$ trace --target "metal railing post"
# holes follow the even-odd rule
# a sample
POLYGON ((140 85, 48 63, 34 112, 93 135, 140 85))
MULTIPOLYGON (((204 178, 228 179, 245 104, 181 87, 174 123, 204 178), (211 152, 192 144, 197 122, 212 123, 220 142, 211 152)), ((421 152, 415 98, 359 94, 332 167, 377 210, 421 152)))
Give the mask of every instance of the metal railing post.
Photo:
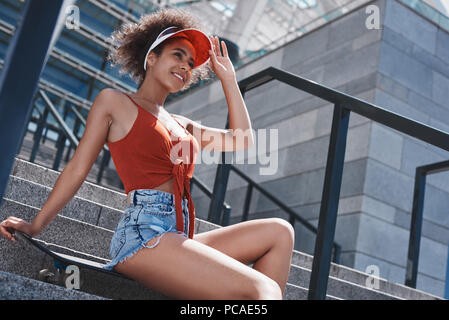
POLYGON ((350 111, 339 104, 335 104, 334 109, 333 118, 325 176, 320 212, 319 221, 312 268, 308 297, 309 300, 324 300, 326 296, 327 286, 331 261, 333 243, 335 232, 343 170, 350 111))
POLYGON ((230 215, 231 211, 231 207, 227 205, 224 205, 224 211, 222 221, 222 226, 226 226, 229 225, 230 215))
POLYGON ((334 244, 334 251, 333 258, 332 262, 338 264, 340 264, 340 257, 341 251, 341 247, 342 246, 334 244))
POLYGON ((245 199, 244 207, 243 211, 242 220, 240 221, 247 221, 248 219, 249 213, 249 209, 252 195, 253 187, 254 186, 250 183, 248 186, 245 199))
POLYGON ((50 124, 46 123, 44 125, 44 130, 45 132, 43 133, 42 144, 45 144, 47 137, 47 136, 49 129, 49 125, 50 124))
POLYGON ((101 184, 101 179, 102 179, 105 168, 109 165, 110 157, 110 152, 105 150, 103 150, 103 156, 101 162, 100 169, 97 176, 97 184, 101 184))
POLYGON ((438 162, 423 166, 417 167, 415 173, 415 179, 412 214, 410 229, 409 245, 407 258, 406 275, 405 285, 414 288, 416 288, 417 281, 420 245, 420 241, 423 221, 423 214, 426 182, 427 175, 444 172, 449 170, 449 161, 438 162))
MULTIPOLYGON (((58 132, 58 137, 55 143, 55 146, 57 150, 53 166, 53 170, 58 171, 59 171, 59 167, 63 156, 65 145, 66 137, 65 133, 63 129, 59 129, 58 132)), ((68 113, 68 111, 65 105, 66 105, 66 101, 65 99, 61 99, 60 103, 59 107, 60 106, 61 110, 64 110, 62 118, 65 123, 68 113)))
POLYGON ((422 228, 424 199, 426 180, 426 173, 419 166, 416 170, 413 201, 412 216, 411 222, 409 244, 406 271, 406 280, 405 284, 410 287, 416 288, 417 277, 420 246, 420 241, 422 228))
MULTIPOLYGON (((81 122, 79 118, 75 116, 75 121, 74 125, 73 132, 76 137, 78 137, 78 133, 81 122)), ((69 162, 72 149, 73 145, 72 144, 68 144, 70 145, 68 146, 65 158, 65 162, 69 162)), ((73 113, 73 109, 76 108, 72 105, 70 108, 70 109, 73 113)))
MULTIPOLYGON (((222 163, 218 165, 214 185, 212 198, 209 210, 208 221, 211 221, 212 223, 219 224, 221 219, 221 215, 223 211, 223 204, 225 200, 225 197, 230 170, 230 164, 222 163)), ((223 156, 224 159, 224 153, 223 156)))
POLYGON ((29 160, 31 162, 35 162, 35 160, 41 141, 43 134, 43 132, 48 115, 49 112, 47 108, 45 108, 40 118, 39 119, 37 127, 33 137, 34 140, 32 149, 29 160))
POLYGON ((64 133, 62 129, 61 129, 59 130, 58 131, 58 138, 55 144, 56 146, 56 154, 52 169, 56 171, 59 171, 59 168, 63 154, 64 149, 65 145, 66 137, 65 139, 64 133))

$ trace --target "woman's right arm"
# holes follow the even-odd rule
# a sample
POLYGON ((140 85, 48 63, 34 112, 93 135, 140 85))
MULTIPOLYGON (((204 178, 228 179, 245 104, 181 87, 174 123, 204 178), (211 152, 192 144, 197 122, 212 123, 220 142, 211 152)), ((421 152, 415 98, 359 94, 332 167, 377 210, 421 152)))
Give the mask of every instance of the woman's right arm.
POLYGON ((97 96, 89 112, 84 133, 82 138, 72 158, 59 176, 47 200, 39 212, 31 223, 26 222, 21 219, 14 217, 9 217, 0 224, 0 234, 9 240, 15 240, 12 234, 15 229, 34 237, 41 233, 45 228, 67 204, 75 195, 84 181, 107 140, 110 124, 112 120, 112 108, 114 101, 116 104, 118 93, 112 89, 104 89, 97 96))

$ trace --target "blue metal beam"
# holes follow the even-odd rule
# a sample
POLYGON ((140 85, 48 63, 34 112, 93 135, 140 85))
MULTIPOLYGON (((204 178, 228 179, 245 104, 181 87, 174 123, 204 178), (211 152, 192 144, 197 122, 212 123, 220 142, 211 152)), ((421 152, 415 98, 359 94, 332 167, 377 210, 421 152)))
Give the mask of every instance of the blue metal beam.
POLYGON ((16 31, 9 45, 0 80, 0 147, 2 154, 0 158, 0 204, 1 204, 15 157, 20 150, 21 138, 26 131, 27 122, 32 110, 32 101, 38 86, 39 79, 47 60, 50 50, 63 26, 64 18, 64 9, 67 5, 72 4, 73 0, 56 1, 52 0, 27 0, 23 9, 23 14, 18 23, 16 31))

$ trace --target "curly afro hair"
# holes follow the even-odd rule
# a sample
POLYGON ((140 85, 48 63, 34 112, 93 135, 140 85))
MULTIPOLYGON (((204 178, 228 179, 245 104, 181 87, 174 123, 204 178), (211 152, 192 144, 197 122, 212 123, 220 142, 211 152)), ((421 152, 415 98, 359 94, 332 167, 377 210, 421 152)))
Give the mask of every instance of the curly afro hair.
MULTIPOLYGON (((141 16, 139 23, 128 23, 123 25, 112 33, 109 39, 116 48, 109 53, 108 59, 113 66, 121 66, 119 73, 124 74, 129 73, 131 78, 140 86, 141 86, 145 77, 144 62, 145 56, 151 45, 162 31, 171 26, 182 28, 195 28, 208 34, 203 25, 200 23, 199 18, 182 9, 165 8, 153 13, 141 16)), ((192 76, 189 82, 185 84, 181 91, 184 91, 201 80, 209 79, 211 75, 211 69, 207 63, 202 66, 197 68, 192 71, 192 76)), ((159 56, 169 41, 164 41, 152 51, 159 56)))

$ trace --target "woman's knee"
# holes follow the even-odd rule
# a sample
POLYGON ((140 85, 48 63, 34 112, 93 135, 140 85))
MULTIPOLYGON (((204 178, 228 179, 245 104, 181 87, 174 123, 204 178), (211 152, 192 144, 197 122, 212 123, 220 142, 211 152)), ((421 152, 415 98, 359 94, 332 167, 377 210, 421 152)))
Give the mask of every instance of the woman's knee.
POLYGON ((257 282, 251 288, 251 290, 247 291, 243 299, 254 300, 282 300, 282 291, 277 282, 267 277, 267 278, 257 282))
POLYGON ((283 242, 284 243, 293 247, 294 246, 295 236, 295 232, 293 226, 287 221, 281 218, 271 218, 271 222, 273 226, 272 226, 276 233, 276 239, 283 242))

